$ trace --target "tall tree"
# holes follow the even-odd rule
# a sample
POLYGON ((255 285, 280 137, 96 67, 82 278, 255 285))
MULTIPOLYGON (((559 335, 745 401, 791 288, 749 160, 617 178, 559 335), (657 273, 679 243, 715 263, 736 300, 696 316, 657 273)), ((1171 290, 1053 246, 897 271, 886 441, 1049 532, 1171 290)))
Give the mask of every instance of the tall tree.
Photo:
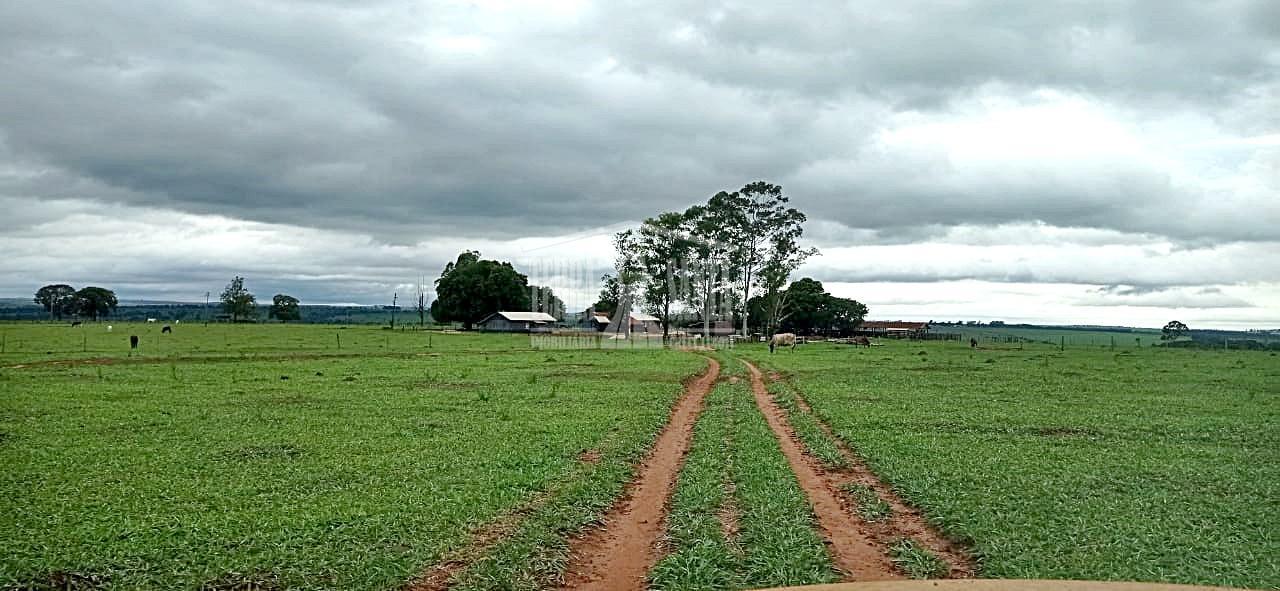
POLYGON ((672 313, 672 304, 680 298, 683 286, 688 285, 686 261, 694 244, 688 233, 690 223, 682 213, 666 212, 654 218, 646 219, 631 245, 636 249, 638 266, 643 272, 644 303, 659 315, 663 330, 663 338, 668 338, 672 313))
POLYGON ((268 317, 276 319, 282 322, 301 320, 300 303, 298 299, 285 294, 277 294, 273 297, 272 304, 269 309, 268 317))
POLYGON ((76 310, 76 291, 72 286, 64 284, 52 284, 41 287, 34 295, 34 302, 41 305, 45 311, 49 313, 50 319, 62 319, 64 314, 74 314, 76 310))
POLYGON ((112 291, 104 288, 91 286, 83 288, 76 292, 75 301, 79 313, 95 321, 108 315, 116 309, 118 305, 116 294, 112 291))
MULTIPOLYGON (((807 217, 797 209, 788 206, 789 198, 784 195, 780 186, 758 180, 733 193, 722 192, 711 198, 716 207, 723 210, 727 221, 722 231, 723 239, 732 245, 730 260, 736 271, 735 275, 742 302, 750 301, 752 289, 760 282, 761 269, 767 265, 774 265, 774 271, 768 278, 773 284, 764 286, 776 292, 785 283, 786 274, 817 251, 799 249, 797 243, 803 232, 802 224, 807 217)), ((741 320, 742 334, 747 334, 748 308, 744 306, 741 320)))
POLYGON ((463 251, 455 262, 447 264, 440 278, 436 280, 436 299, 431 306, 431 314, 436 320, 446 322, 460 321, 466 329, 490 314, 500 311, 526 311, 530 309, 531 301, 527 277, 516 271, 510 263, 481 259, 478 251, 463 251))
POLYGON ((244 287, 244 278, 236 275, 231 282, 226 286, 220 296, 221 303, 225 313, 229 314, 234 322, 249 318, 256 313, 256 297, 244 287))
POLYGON ((724 198, 727 194, 721 192, 709 200, 707 204, 691 206, 683 213, 691 238, 687 254, 686 270, 690 277, 691 288, 684 294, 686 304, 698 312, 703 324, 703 334, 709 336, 711 318, 714 312, 728 307, 729 286, 732 281, 732 270, 729 264, 730 244, 728 240, 729 209, 724 198))

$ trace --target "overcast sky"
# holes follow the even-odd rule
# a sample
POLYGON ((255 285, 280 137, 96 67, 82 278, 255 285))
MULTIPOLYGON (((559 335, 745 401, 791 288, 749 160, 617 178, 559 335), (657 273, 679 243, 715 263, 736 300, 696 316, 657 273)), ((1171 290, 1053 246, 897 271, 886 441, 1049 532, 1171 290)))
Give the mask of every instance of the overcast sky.
POLYGON ((1157 326, 1174 317, 1197 327, 1280 327, 1280 2, 1272 0, 1089 2, 805 2, 631 2, 185 1, 83 1, 0 2, 0 297, 27 297, 43 283, 99 284, 123 297, 198 301, 239 273, 262 300, 281 290, 308 302, 385 303, 467 247, 524 264, 571 296, 570 305, 589 305, 581 277, 609 264, 609 232, 760 178, 779 184, 810 219, 805 237, 823 252, 802 269, 837 294, 865 301, 878 319, 966 319, 1157 326))

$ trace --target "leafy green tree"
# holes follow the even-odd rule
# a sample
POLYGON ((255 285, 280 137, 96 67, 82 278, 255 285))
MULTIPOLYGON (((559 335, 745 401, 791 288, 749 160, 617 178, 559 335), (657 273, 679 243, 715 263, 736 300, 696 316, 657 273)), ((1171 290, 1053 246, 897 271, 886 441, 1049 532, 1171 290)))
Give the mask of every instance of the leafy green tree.
POLYGON ((592 307, 595 311, 608 313, 612 314, 617 308, 620 302, 622 291, 622 286, 616 275, 607 273, 601 276, 602 287, 597 300, 592 307))
POLYGON ((282 322, 295 321, 301 320, 300 305, 299 300, 291 296, 284 294, 276 294, 273 298, 268 314, 268 318, 278 319, 282 322))
POLYGON ((72 286, 64 284, 51 284, 40 288, 35 294, 34 302, 42 306, 49 314, 51 319, 61 320, 65 314, 76 314, 76 291, 72 286))
POLYGON ((256 314, 256 297, 244 287, 244 278, 236 275, 219 296, 225 313, 230 315, 233 322, 252 317, 256 314))
POLYGON ((478 251, 463 251, 455 262, 448 263, 436 283, 437 298, 431 305, 431 316, 441 322, 461 322, 466 330, 490 314, 499 311, 530 311, 531 300, 527 277, 516 271, 510 263, 481 259, 478 251))
MULTIPOLYGON (((782 288, 790 272, 815 253, 815 249, 800 249, 797 243, 802 234, 806 216, 798 210, 788 206, 789 198, 784 195, 780 186, 761 181, 746 184, 738 191, 731 193, 722 191, 710 199, 707 207, 717 212, 718 226, 712 235, 717 240, 729 245, 729 261, 741 302, 750 302, 753 287, 762 286, 772 295, 782 288)), ((748 331, 749 306, 745 306, 740 320, 743 335, 748 331)))
POLYGON ((730 233, 726 228, 730 227, 730 208, 725 199, 726 193, 722 192, 714 196, 706 204, 690 206, 683 214, 692 240, 686 255, 686 267, 691 286, 683 295, 684 303, 697 312, 702 321, 704 334, 709 334, 710 323, 714 311, 723 309, 730 297, 730 289, 733 278, 733 269, 730 264, 730 233))
POLYGON ((1189 331, 1188 325, 1176 320, 1173 320, 1166 324, 1162 329, 1161 340, 1175 340, 1181 337, 1189 331))
POLYGON ((635 249, 637 264, 644 278, 642 285, 646 307, 655 311, 662 323, 664 339, 668 336, 672 314, 672 306, 681 296, 682 287, 689 283, 685 261, 689 258, 694 242, 688 235, 692 224, 682 213, 666 212, 656 217, 645 220, 629 246, 635 249))
POLYGON ((83 288, 76 292, 75 301, 79 313, 95 321, 108 315, 116 309, 118 305, 116 294, 112 291, 104 288, 91 286, 83 288))
MULTIPOLYGON (((793 282, 780 294, 784 304, 778 318, 778 324, 772 328, 799 334, 830 333, 848 332, 858 327, 868 312, 867 306, 855 300, 837 297, 826 292, 821 282, 808 278, 802 278, 793 282)), ((762 308, 768 299, 766 294, 753 299, 753 304, 762 308)), ((758 319, 753 327, 763 329, 766 321, 758 319)))

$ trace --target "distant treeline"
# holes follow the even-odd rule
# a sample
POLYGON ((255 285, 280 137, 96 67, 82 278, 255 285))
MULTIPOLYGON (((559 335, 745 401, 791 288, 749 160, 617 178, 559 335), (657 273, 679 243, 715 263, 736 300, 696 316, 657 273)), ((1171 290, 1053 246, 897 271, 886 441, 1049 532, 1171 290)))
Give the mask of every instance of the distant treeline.
MULTIPOLYGON (((111 314, 108 321, 122 322, 133 321, 144 321, 151 318, 161 321, 203 322, 206 318, 211 322, 226 322, 221 304, 213 303, 206 308, 204 304, 155 304, 119 305, 111 314)), ((376 306, 342 306, 308 305, 302 304, 300 308, 301 320, 294 322, 326 324, 389 324, 392 318, 392 311, 376 306)), ((36 305, 0 304, 0 321, 49 321, 48 312, 36 305)), ((395 313, 396 324, 406 326, 416 325, 418 321, 417 311, 401 309, 395 313)), ((258 322, 273 322, 263 317, 258 322)), ((432 320, 428 315, 427 322, 431 324, 432 320)), ((70 324, 69 318, 63 321, 70 324)))

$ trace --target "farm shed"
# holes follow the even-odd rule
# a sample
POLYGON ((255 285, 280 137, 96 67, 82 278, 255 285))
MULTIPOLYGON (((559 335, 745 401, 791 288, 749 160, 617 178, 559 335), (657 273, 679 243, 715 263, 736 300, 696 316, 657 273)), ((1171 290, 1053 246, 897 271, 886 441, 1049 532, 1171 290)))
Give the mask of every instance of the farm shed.
POLYGON ((579 326, 580 328, 585 330, 604 331, 608 326, 610 322, 610 317, 608 313, 604 312, 588 310, 584 314, 579 326))
POLYGON ((625 331, 620 322, 611 319, 605 330, 612 334, 620 334, 627 332, 634 334, 662 334, 662 328, 660 320, 654 316, 640 312, 631 312, 629 315, 629 331, 625 331))
POLYGON ((891 338, 908 338, 915 339, 926 338, 930 327, 929 322, 881 321, 864 321, 857 331, 857 335, 891 338))
POLYGON ((490 332, 549 332, 556 321, 554 317, 548 314, 539 312, 518 312, 498 311, 481 320, 478 324, 481 331, 490 332))

